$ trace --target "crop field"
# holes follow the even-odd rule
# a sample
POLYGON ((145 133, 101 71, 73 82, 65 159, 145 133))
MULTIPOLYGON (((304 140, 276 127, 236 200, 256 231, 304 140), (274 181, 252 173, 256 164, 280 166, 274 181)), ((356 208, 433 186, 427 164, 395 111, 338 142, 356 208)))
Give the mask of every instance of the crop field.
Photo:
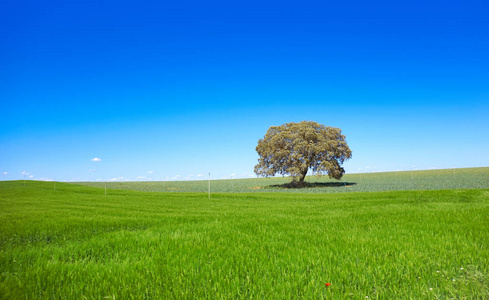
MULTIPOLYGON (((324 193, 381 191, 416 190, 451 189, 462 189, 489 188, 489 168, 484 166, 479 168, 470 168, 412 171, 387 172, 354 174, 345 174, 341 181, 330 179, 326 176, 321 177, 311 176, 306 177, 309 187, 299 189, 282 186, 290 182, 290 178, 286 177, 222 180, 211 180, 211 192, 229 193, 271 192, 324 193)), ((90 186, 117 189, 126 189, 143 191, 166 192, 208 192, 208 181, 202 180, 200 181, 161 181, 139 182, 84 182, 76 183, 90 186)))
MULTIPOLYGON (((57 182, 55 191, 52 182, 9 181, 0 183, 0 299, 7 299, 336 299, 489 299, 489 192, 488 188, 335 193, 216 193, 209 200, 206 193, 156 192, 110 189, 105 197, 103 188, 57 182)), ((382 184, 371 179, 371 189, 382 184)), ((440 174, 441 182, 450 174, 440 174)), ((472 178, 482 178, 480 174, 474 174, 472 178)), ((411 178, 409 173, 400 175, 411 178)))

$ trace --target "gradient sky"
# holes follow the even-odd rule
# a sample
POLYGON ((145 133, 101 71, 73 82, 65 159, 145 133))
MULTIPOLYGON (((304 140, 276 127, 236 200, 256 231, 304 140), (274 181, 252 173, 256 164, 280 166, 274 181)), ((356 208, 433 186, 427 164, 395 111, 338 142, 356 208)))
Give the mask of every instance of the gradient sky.
POLYGON ((0 170, 4 179, 75 180, 157 180, 206 178, 210 171, 212 178, 250 177, 257 162, 256 144, 270 126, 309 120, 343 129, 354 156, 344 165, 347 172, 489 166, 489 5, 487 1, 200 1, 41 1, 5 0, 0 5, 0 170))

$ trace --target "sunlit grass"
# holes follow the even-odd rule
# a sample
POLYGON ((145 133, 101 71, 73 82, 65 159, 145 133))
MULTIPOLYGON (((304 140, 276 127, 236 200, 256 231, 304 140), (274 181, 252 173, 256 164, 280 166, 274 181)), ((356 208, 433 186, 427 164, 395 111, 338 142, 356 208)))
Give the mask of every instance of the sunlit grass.
POLYGON ((25 187, 20 182, 1 182, 0 189, 0 299, 102 299, 106 297, 118 299, 184 299, 207 298, 322 299, 411 299, 489 299, 489 191, 485 189, 321 194, 271 193, 249 194, 216 194, 209 200, 206 193, 153 193, 111 189, 106 197, 102 194, 103 189, 59 183, 55 192, 51 183, 31 182, 25 187))

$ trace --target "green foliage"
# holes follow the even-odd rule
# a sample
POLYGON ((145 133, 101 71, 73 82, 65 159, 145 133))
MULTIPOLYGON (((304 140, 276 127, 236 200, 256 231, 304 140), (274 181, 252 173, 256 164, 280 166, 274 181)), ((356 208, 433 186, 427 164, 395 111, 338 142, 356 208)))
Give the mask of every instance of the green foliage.
POLYGON ((347 159, 351 158, 352 153, 347 144, 344 136, 339 128, 326 126, 310 121, 303 121, 299 123, 287 123, 280 126, 273 126, 269 128, 264 138, 259 140, 256 149, 260 157, 259 162, 255 167, 255 174, 266 177, 278 174, 291 176, 298 186, 303 186, 305 176, 310 169, 314 175, 319 175, 326 174, 331 178, 340 179, 345 172, 341 166, 347 159))
POLYGON ((21 182, 0 182, 0 299, 239 299, 243 298, 280 299, 386 299, 489 299, 489 189, 318 194, 278 193, 216 194, 209 200, 205 193, 153 193, 124 190, 109 190, 107 196, 103 196, 103 188, 57 183, 55 192, 51 182, 29 182, 24 187, 21 182))

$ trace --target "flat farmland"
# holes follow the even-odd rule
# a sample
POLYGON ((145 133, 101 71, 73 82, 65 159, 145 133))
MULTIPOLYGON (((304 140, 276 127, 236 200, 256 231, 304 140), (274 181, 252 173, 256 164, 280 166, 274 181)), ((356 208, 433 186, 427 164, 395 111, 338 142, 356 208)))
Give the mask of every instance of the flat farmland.
MULTIPOLYGON (((299 193, 330 193, 384 191, 413 190, 458 189, 468 189, 489 188, 489 167, 480 167, 478 168, 468 168, 410 171, 345 174, 341 181, 330 179, 326 176, 321 177, 311 176, 306 177, 306 182, 310 185, 305 188, 287 188, 286 184, 291 181, 289 177, 257 178, 241 179, 211 180, 211 192, 220 193, 247 193, 276 192, 299 193)), ((98 187, 106 187, 116 189, 124 189, 144 191, 165 192, 208 192, 208 180, 200 180, 198 181, 162 181, 130 182, 126 181, 92 182, 81 182, 76 184, 98 187)))
POLYGON ((338 299, 489 299, 489 189, 471 189, 330 193, 218 193, 208 199, 207 193, 155 192, 109 189, 106 197, 103 188, 62 183, 42 182, 0 181, 0 298, 7 299, 338 299))

